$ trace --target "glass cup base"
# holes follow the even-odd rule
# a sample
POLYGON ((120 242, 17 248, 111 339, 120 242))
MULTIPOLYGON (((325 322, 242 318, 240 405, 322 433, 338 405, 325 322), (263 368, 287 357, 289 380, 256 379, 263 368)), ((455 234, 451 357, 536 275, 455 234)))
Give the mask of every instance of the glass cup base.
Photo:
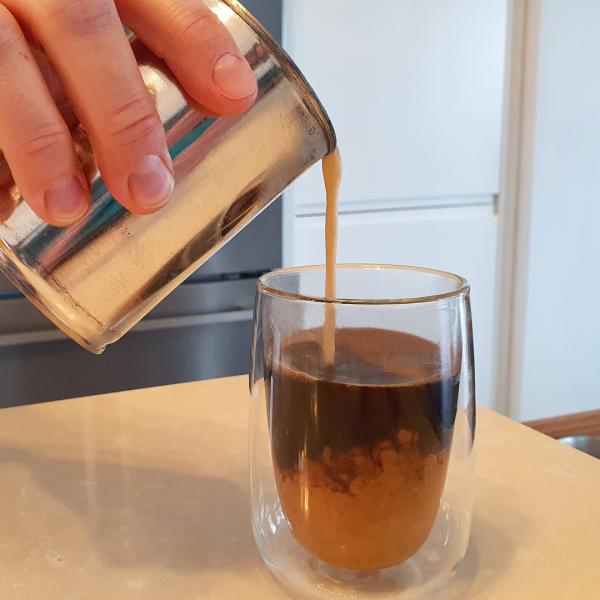
POLYGON ((436 590, 448 584, 466 553, 469 535, 464 529, 464 521, 452 513, 448 504, 442 504, 427 542, 415 555, 401 565, 383 570, 365 572, 339 568, 328 564, 307 553, 296 541, 280 506, 271 513, 278 516, 268 524, 272 535, 267 537, 259 529, 259 524, 254 522, 254 536, 262 558, 280 584, 296 598, 310 600, 346 599, 359 600, 421 600, 429 597, 436 590))

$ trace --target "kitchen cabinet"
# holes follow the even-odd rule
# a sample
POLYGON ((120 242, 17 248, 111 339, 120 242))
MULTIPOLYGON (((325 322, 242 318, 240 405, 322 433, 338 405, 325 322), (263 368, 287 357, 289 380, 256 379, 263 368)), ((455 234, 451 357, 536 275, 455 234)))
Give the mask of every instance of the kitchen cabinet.
MULTIPOLYGON (((361 0, 288 0, 284 2, 284 39, 287 49, 309 79, 329 113, 337 132, 345 169, 340 209, 340 262, 369 262, 410 264, 445 269, 467 277, 472 286, 479 403, 502 410, 494 395, 496 304, 496 259, 498 244, 498 218, 495 212, 500 186, 508 6, 508 0, 381 0, 372 3, 361 0)), ((319 167, 303 175, 286 193, 284 215, 284 264, 293 265, 324 262, 324 191, 319 167)))
MULTIPOLYGON (((345 163, 345 184, 344 203, 411 199, 418 203, 422 198, 492 196, 498 192, 500 160, 507 16, 507 0, 379 0, 375 2, 360 0, 286 0, 284 4, 284 38, 286 46, 317 92, 334 122, 345 163)), ((322 194, 318 170, 314 170, 295 185, 292 194, 297 207, 321 202, 322 194)))

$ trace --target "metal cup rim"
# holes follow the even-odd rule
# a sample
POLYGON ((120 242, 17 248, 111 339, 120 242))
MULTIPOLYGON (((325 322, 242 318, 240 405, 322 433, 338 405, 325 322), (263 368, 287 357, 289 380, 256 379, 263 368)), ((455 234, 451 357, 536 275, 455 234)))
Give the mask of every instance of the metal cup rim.
POLYGON ((238 0, 221 0, 251 27, 268 46, 272 54, 276 56, 287 76, 294 83, 304 99, 307 107, 320 124, 328 140, 329 154, 337 148, 337 136, 330 117, 312 87, 288 53, 276 42, 268 31, 238 0))

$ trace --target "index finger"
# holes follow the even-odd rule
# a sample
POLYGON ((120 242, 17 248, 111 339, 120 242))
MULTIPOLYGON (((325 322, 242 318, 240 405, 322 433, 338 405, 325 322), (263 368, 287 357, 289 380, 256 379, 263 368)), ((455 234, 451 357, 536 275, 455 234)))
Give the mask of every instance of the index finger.
POLYGON ((117 0, 118 10, 123 20, 147 46, 166 62, 182 85, 199 104, 218 115, 239 114, 248 110, 256 100, 258 87, 253 71, 225 26, 211 9, 201 0, 117 0))

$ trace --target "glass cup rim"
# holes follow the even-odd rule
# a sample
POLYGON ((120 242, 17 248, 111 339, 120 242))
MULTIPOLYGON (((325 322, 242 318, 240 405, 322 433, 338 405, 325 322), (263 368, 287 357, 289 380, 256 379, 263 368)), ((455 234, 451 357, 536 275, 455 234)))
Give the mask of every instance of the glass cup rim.
POLYGON ((456 285, 456 289, 439 294, 399 298, 380 298, 376 299, 362 298, 331 298, 323 296, 309 295, 287 292, 276 288, 270 285, 269 281, 283 275, 313 271, 325 271, 326 265, 310 265, 278 269, 265 274, 259 278, 258 287, 258 293, 284 299, 322 304, 351 305, 400 305, 429 303, 462 296, 469 294, 470 286, 466 279, 451 272, 418 266, 370 263, 344 263, 336 265, 338 270, 370 270, 377 271, 382 270, 427 273, 453 281, 456 285))

